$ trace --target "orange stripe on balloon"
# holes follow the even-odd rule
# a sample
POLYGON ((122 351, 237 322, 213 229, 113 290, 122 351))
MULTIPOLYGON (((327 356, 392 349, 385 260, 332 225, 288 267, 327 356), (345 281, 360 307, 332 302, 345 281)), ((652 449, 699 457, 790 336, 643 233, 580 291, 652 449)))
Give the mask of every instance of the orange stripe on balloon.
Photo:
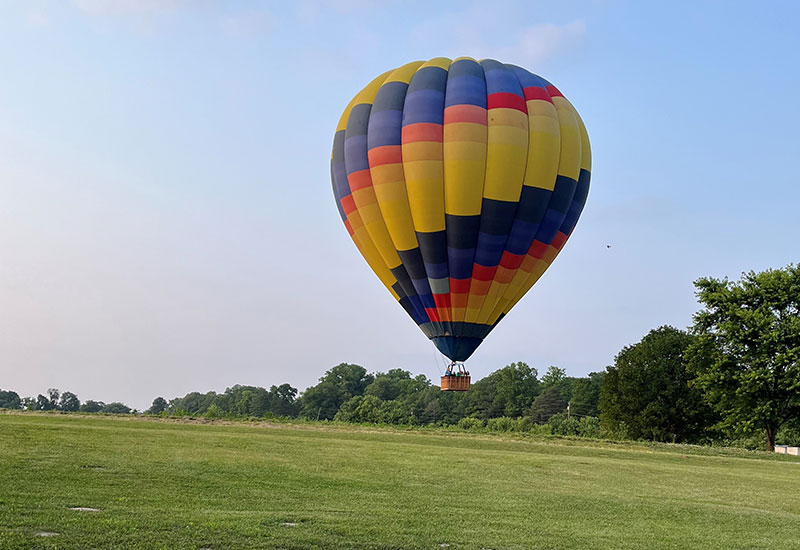
POLYGON ((473 273, 473 280, 470 289, 470 295, 477 296, 485 296, 488 292, 492 282, 493 276, 487 279, 483 280, 475 279, 473 273))
POLYGON ((450 297, 451 301, 451 308, 464 308, 467 306, 468 298, 468 293, 451 293, 450 297))
POLYGON ((442 142, 442 125, 435 123, 417 123, 402 127, 402 143, 405 144, 417 142, 442 142))
POLYGON ((372 186, 372 182, 369 168, 348 174, 348 181, 351 191, 352 192, 372 186))
POLYGON ((341 199, 341 204, 343 209, 345 213, 349 217, 351 213, 355 212, 357 209, 353 196, 351 194, 346 196, 341 199))
POLYGON ((393 145, 387 146, 376 147, 368 151, 369 166, 374 167, 389 164, 402 163, 402 147, 399 145, 393 145))
POLYGON ((483 125, 487 125, 487 113, 485 108, 474 105, 454 105, 444 109, 444 124, 457 123, 474 123, 483 125))

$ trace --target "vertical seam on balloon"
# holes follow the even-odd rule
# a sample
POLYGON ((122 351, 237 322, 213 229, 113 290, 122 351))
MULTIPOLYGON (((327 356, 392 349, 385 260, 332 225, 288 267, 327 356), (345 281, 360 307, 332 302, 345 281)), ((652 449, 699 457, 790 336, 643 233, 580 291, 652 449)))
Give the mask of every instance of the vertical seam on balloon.
MULTIPOLYGON (((362 250, 362 254, 370 267, 377 272, 376 266, 380 268, 384 273, 384 277, 390 281, 394 281, 389 288, 390 292, 397 295, 397 299, 400 303, 404 298, 408 298, 411 306, 417 313, 420 318, 424 315, 424 311, 421 312, 414 304, 411 298, 401 286, 397 278, 392 274, 391 269, 383 257, 372 236, 367 228, 360 211, 361 209, 357 207, 351 213, 357 215, 364 230, 359 237, 354 229, 351 236, 356 244, 357 248, 363 248, 366 254, 362 250)), ((362 89, 354 98, 350 107, 350 112, 345 123, 345 132, 354 108, 359 104, 356 100, 363 92, 382 77, 379 76, 362 89)), ((388 76, 394 71, 389 71, 383 75, 382 87, 388 76)), ((347 161, 345 156, 344 162, 345 168, 345 174, 347 174, 347 161)), ((350 197, 354 191, 350 187, 350 197)), ((350 221, 350 216, 348 213, 348 221, 350 221)))
MULTIPOLYGON (((477 251, 477 239, 475 245, 473 252, 469 282, 469 286, 466 293, 467 304, 465 304, 465 308, 464 320, 458 325, 453 324, 453 336, 458 337, 463 337, 467 322, 468 307, 467 307, 470 294, 474 271, 475 255, 477 251)), ((488 161, 488 147, 489 143, 488 134, 488 104, 485 110, 486 140, 485 146, 486 148, 486 154, 484 155, 483 174, 483 178, 480 196, 481 211, 479 215, 482 215, 482 206, 483 196, 486 184, 486 169, 488 161)), ((488 102, 488 91, 486 83, 486 77, 484 69, 479 60, 473 60, 480 67, 488 102)), ((452 288, 451 291, 451 317, 455 317, 452 304, 452 288)))
MULTIPOLYGON (((487 170, 489 158, 489 138, 488 134, 489 126, 489 118, 488 97, 489 93, 488 88, 488 84, 485 70, 482 63, 483 60, 478 60, 478 64, 481 69, 486 87, 487 104, 486 113, 487 138, 486 143, 486 154, 484 159, 483 178, 483 184, 481 192, 481 222, 483 218, 483 199, 486 187, 487 170)), ((469 289, 467 295, 467 306, 469 306, 469 297, 472 293, 472 284, 474 280, 475 273, 474 269, 475 263, 475 256, 477 253, 477 241, 476 239, 475 248, 475 254, 473 258, 469 289)), ((467 317, 469 314, 469 308, 467 309, 464 326, 463 324, 461 333, 466 329, 467 322, 467 317)))
MULTIPOLYGON (((503 246, 503 252, 497 266, 491 283, 486 295, 484 296, 478 312, 477 319, 481 319, 483 311, 491 307, 489 311, 490 315, 494 308, 500 301, 503 295, 499 295, 495 300, 493 305, 492 303, 487 304, 487 299, 491 294, 491 289, 497 282, 497 273, 500 267, 499 263, 508 246, 508 240, 514 227, 513 221, 503 246)), ((530 137, 530 120, 526 102, 525 102, 526 126, 527 124, 526 135, 525 164, 527 166, 529 153, 530 137)), ((508 69, 507 64, 501 64, 514 78, 522 92, 522 85, 514 71, 508 69)), ((514 208, 513 218, 515 221, 521 200, 521 194, 514 208)), ((524 186, 526 172, 523 172, 521 185, 524 186)), ((524 92, 521 93, 524 101, 524 92)), ((487 164, 488 162, 488 154, 487 156, 487 164)))
MULTIPOLYGON (((377 230, 385 232, 394 253, 397 257, 399 263, 396 267, 391 268, 388 263, 386 264, 390 271, 400 268, 405 274, 404 280, 408 281, 411 286, 404 286, 400 278, 395 277, 399 286, 402 288, 411 305, 421 319, 426 319, 431 322, 436 326, 436 322, 431 320, 422 302, 420 297, 413 286, 411 279, 394 245, 382 214, 376 222, 380 224, 377 230), (417 301, 419 305, 414 302, 415 297, 419 298, 417 301)), ((388 72, 375 94, 376 97, 381 88, 386 84, 388 80, 399 67, 394 70, 388 72)), ((368 153, 368 147, 365 143, 365 153, 367 156, 367 169, 370 174, 370 183, 371 181, 371 174, 368 153)), ((375 202, 379 212, 381 212, 379 203, 376 195, 375 202)), ((375 236, 367 229, 369 236, 374 240, 375 236)), ((374 103, 374 96, 370 108, 370 116, 374 103)), ((369 125, 369 117, 367 117, 367 133, 369 125)), ((370 184, 373 188, 372 192, 374 193, 374 185, 370 184)), ((381 257, 386 261, 381 252, 381 257)), ((369 134, 365 134, 367 138, 369 134)))
MULTIPOLYGON (((400 265, 404 269, 410 283, 413 287, 413 279, 411 279, 408 269, 399 253, 402 250, 396 245, 395 236, 386 223, 386 217, 385 206, 379 198, 376 190, 375 192, 377 206, 390 239, 400 260, 400 265)), ((413 295, 420 298, 421 309, 415 308, 417 312, 433 326, 435 330, 441 328, 439 323, 431 319, 425 308, 422 298, 414 287, 414 291, 413 295)), ((376 94, 375 100, 385 85, 391 82, 401 82, 392 79, 399 71, 414 63, 410 63, 397 68, 391 72, 381 86, 376 94)), ((405 202, 409 212, 411 217, 410 208, 408 204, 407 190, 405 180, 405 175, 402 160, 402 146, 401 144, 399 168, 402 174, 402 184, 405 191, 405 202)), ((371 179, 373 179, 373 189, 375 179, 373 171, 376 167, 372 162, 369 155, 370 151, 368 143, 367 148, 368 161, 371 179)), ((371 112, 367 123, 368 133, 368 141, 369 143, 369 126, 372 119, 373 112, 371 112)), ((414 234, 413 239, 418 249, 419 244, 416 238, 416 234, 414 234)), ((403 98, 404 100, 407 93, 407 87, 404 93, 403 98)), ((409 289, 404 289, 410 298, 409 289)), ((429 284, 426 278, 425 285, 429 284)), ((412 233, 413 231, 413 219, 412 221, 412 233)), ((402 130, 402 123, 399 129, 402 130)), ((375 103, 373 100, 373 109, 375 103)))
MULTIPOLYGON (((581 150, 578 183, 580 186, 581 173, 585 171, 590 179, 591 175, 591 159, 590 144, 588 138, 588 133, 579 114, 571 102, 564 97, 563 98, 576 120, 580 137, 581 150), (583 169, 584 159, 588 159, 589 169, 583 169), (584 143, 589 146, 589 149, 584 148, 584 143)), ((556 250, 549 264, 551 265, 562 251, 567 241, 571 236, 572 232, 576 226, 588 198, 588 193, 590 186, 590 181, 587 181, 586 196, 583 203, 580 206, 575 219, 575 223, 569 233, 562 232, 565 236, 564 242, 556 250)), ((567 214, 559 230, 563 229, 563 224, 566 223, 566 217, 568 217, 575 201, 574 192, 572 199, 568 207, 567 214)), ((577 185, 575 191, 577 194, 577 185)))
MULTIPOLYGON (((503 309, 508 309, 508 306, 501 306, 503 299, 508 299, 511 306, 518 302, 520 298, 517 298, 519 291, 511 293, 512 286, 510 285, 505 290, 501 298, 493 310, 490 315, 490 323, 493 318, 503 315, 503 309), (497 308, 501 308, 499 312, 497 308)), ((525 288, 532 273, 528 273, 523 279, 521 288, 525 288)), ((552 101, 552 97, 549 90, 545 87, 542 92, 552 101)), ((559 127, 559 158, 561 154, 560 148, 562 141, 562 137, 560 131, 560 124, 559 127)), ((548 198, 548 204, 545 210, 549 209, 550 201, 553 199, 552 194, 548 198)), ((539 228, 534 235, 532 242, 536 242, 536 238, 539 232, 539 228)), ((517 270, 518 272, 522 267, 522 263, 517 270)), ((558 178, 558 168, 555 177, 558 178)), ((524 255, 528 255, 528 251, 526 251, 524 255)), ((498 319, 494 324, 500 321, 498 319)), ((522 292, 521 296, 526 292, 522 292)), ((558 115, 557 110, 556 111, 556 115, 558 115)))
MULTIPOLYGON (((507 310, 518 302, 537 281, 552 264, 554 257, 549 261, 540 258, 536 261, 544 261, 547 265, 543 271, 537 275, 536 271, 530 272, 526 278, 522 287, 512 298, 508 305, 504 308, 507 310)), ((564 135, 561 131, 560 138, 560 145, 559 166, 556 178, 562 175, 562 165, 564 150, 564 135)), ((550 197, 548 201, 548 211, 555 198, 555 191, 550 197)), ((559 118, 559 126, 561 126, 561 110, 556 109, 556 113, 559 118)), ((569 204, 571 204, 575 189, 570 197, 569 204)), ((540 229, 534 239, 535 243, 538 239, 540 229)), ((582 150, 582 144, 579 138, 578 145, 582 150)), ((566 216, 566 212, 561 219, 561 224, 566 216)), ((574 108, 571 108, 570 114, 574 113, 574 108)), ((547 90, 548 94, 552 98, 552 94, 547 90)), ((580 165, 580 155, 577 163, 580 165)), ((548 243, 548 248, 552 245, 548 243)), ((567 213, 569 208, 568 204, 567 213)))
MULTIPOLYGON (((411 202, 411 192, 407 184, 406 173, 406 163, 408 160, 403 152, 407 144, 404 140, 401 140, 401 159, 403 164, 404 176, 406 183, 405 189, 406 193, 406 197, 409 202, 409 207, 411 202)), ((425 66, 436 58, 431 58, 419 67, 409 81, 409 87, 417 74, 424 69, 435 65, 425 66)), ((411 216, 414 227, 416 233, 425 233, 419 231, 418 228, 422 223, 414 215, 414 209, 410 208, 411 212, 411 216)), ((431 321, 434 325, 436 334, 444 334, 443 321, 437 322, 431 321)), ((423 265, 429 285, 430 285, 431 277, 427 270, 423 257, 423 265)), ((417 236, 421 255, 425 247, 417 236)), ((442 187, 443 183, 444 164, 443 158, 441 162, 442 168, 442 187)), ((406 114, 405 104, 404 103, 403 118, 405 118, 406 114)), ((436 307, 437 315, 440 308, 436 307)), ((408 96, 408 91, 406 91, 406 100, 408 96)), ((448 69, 442 69, 444 70, 449 73, 448 69)), ((405 128, 404 123, 401 128, 405 128)), ((440 149, 440 154, 443 152, 440 149)), ((444 195, 441 199, 444 200, 444 195)), ((433 297, 433 288, 432 295, 433 297)))
MULTIPOLYGON (((442 139, 439 146, 441 158, 442 182, 442 215, 445 221, 445 261, 448 265, 448 273, 447 277, 448 281, 448 296, 449 294, 449 275, 450 271, 449 266, 449 259, 447 258, 446 237, 446 220, 445 173, 444 150, 444 120, 442 120, 441 130, 442 134, 442 139)), ((447 76, 445 80, 442 103, 443 105, 442 110, 444 111, 446 99, 446 95, 447 81, 450 75, 450 67, 452 64, 452 59, 445 70, 447 71, 447 76)), ((439 334, 444 334, 443 327, 440 326, 439 334)), ((453 327, 451 320, 449 324, 451 331, 453 327)), ((448 316, 452 319, 451 313, 449 311, 448 316)), ((437 305, 437 313, 439 309, 437 305)))

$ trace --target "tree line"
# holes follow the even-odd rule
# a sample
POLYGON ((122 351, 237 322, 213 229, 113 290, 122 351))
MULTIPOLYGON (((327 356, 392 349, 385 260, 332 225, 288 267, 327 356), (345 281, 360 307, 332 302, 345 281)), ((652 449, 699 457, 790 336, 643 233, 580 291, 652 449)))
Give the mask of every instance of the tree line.
MULTIPOLYGON (((236 385, 222 392, 192 393, 168 401, 158 396, 145 413, 167 415, 202 415, 208 417, 282 417, 343 422, 454 426, 469 430, 519 431, 563 435, 710 444, 720 442, 756 447, 758 440, 771 451, 776 443, 800 445, 800 267, 791 265, 783 269, 745 273, 739 281, 705 278, 696 281, 697 297, 703 308, 694 317, 694 324, 687 332, 667 325, 652 330, 637 343, 621 349, 610 366, 584 377, 569 377, 563 369, 551 365, 543 375, 523 361, 508 365, 475 382, 469 392, 443 392, 425 376, 399 369, 370 373, 362 366, 344 363, 335 366, 301 394, 288 384, 266 388, 236 385)), ((0 391, 0 408, 120 413, 132 412, 125 404, 88 401, 82 404, 74 393, 50 389, 47 395, 22 398, 12 391, 0 391)))

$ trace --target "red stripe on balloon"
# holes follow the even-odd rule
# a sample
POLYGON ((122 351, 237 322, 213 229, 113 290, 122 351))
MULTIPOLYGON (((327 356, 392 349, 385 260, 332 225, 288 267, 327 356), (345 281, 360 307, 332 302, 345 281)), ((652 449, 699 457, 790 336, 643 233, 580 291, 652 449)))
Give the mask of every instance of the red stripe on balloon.
POLYGON ((567 235, 560 231, 558 231, 552 241, 551 245, 557 249, 560 250, 563 246, 567 239, 567 235))
POLYGON ((541 242, 535 239, 528 251, 528 255, 537 258, 542 259, 548 247, 548 245, 541 242))
POLYGON ((496 273, 497 266, 493 266, 489 267, 485 266, 475 263, 473 266, 472 278, 476 280, 483 281, 491 281, 494 277, 495 271, 496 273))
POLYGON ((357 210, 357 206, 355 204, 352 194, 346 196, 341 199, 341 204, 344 211, 348 216, 353 212, 357 210))
POLYGON ((564 97, 563 95, 556 87, 552 85, 547 85, 546 89, 549 93, 551 97, 564 97))
POLYGON ((488 109, 505 108, 515 109, 527 114, 527 110, 524 98, 514 93, 499 92, 497 93, 489 94, 487 98, 488 109))
POLYGON ((425 308, 425 311, 429 318, 432 322, 440 322, 440 320, 438 312, 435 308, 425 308))
POLYGON ((459 279, 449 278, 449 286, 451 294, 465 294, 469 292, 470 283, 470 279, 459 279))
POLYGON ((521 264, 525 256, 511 253, 505 250, 498 265, 510 270, 516 270, 521 264))
POLYGON ((552 103, 552 100, 550 95, 545 88, 537 87, 527 87, 523 89, 523 92, 526 100, 543 100, 552 103))
POLYGON ((437 308, 443 309, 451 307, 450 294, 433 294, 433 298, 437 308))

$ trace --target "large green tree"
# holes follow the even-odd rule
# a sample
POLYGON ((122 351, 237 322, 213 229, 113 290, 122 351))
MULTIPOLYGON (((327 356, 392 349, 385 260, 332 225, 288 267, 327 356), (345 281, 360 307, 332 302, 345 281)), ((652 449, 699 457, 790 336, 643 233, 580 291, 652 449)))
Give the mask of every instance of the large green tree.
POLYGON ((534 399, 528 412, 528 416, 538 423, 542 423, 546 422, 553 416, 559 413, 565 409, 567 405, 567 401, 563 396, 559 385, 551 385, 546 388, 534 399))
POLYGON ((571 378, 570 391, 571 389, 570 402, 570 409, 572 413, 581 416, 598 416, 598 411, 599 396, 602 388, 605 372, 594 372, 583 378, 571 378))
POLYGON ((384 401, 393 400, 403 397, 407 397, 422 390, 430 385, 430 382, 425 375, 419 375, 413 378, 410 372, 402 369, 392 369, 385 373, 380 372, 375 374, 374 379, 365 389, 365 395, 372 395, 384 401))
POLYGON ((367 386, 373 382, 374 376, 368 373, 363 367, 351 364, 342 363, 327 371, 320 379, 318 385, 309 387, 303 394, 301 398, 301 415, 307 418, 316 419, 333 419, 343 403, 355 396, 363 395, 367 386))
POLYGON ((785 268, 743 274, 739 281, 733 282, 726 279, 702 278, 695 282, 698 300, 705 308, 695 315, 693 331, 698 336, 689 353, 689 364, 696 376, 698 385, 723 416, 724 425, 742 432, 761 430, 765 433, 767 450, 773 450, 778 429, 789 420, 800 418, 800 266, 791 265, 785 268))
POLYGON ((130 408, 122 403, 118 402, 107 403, 102 409, 101 412, 105 413, 118 414, 128 414, 132 412, 130 408))
POLYGON ((75 412, 79 410, 81 404, 79 399, 73 392, 65 391, 60 397, 58 407, 59 410, 69 412, 75 412))
POLYGON ((99 412, 106 406, 104 402, 100 401, 88 400, 85 403, 81 404, 79 408, 80 412, 93 413, 99 412))
POLYGON ((272 385, 269 391, 269 406, 270 412, 278 416, 296 417, 300 409, 300 404, 297 398, 298 390, 287 383, 278 386, 272 385))
POLYGON ((701 438, 710 422, 710 409, 704 402, 700 390, 690 385, 691 376, 684 365, 684 356, 693 339, 688 333, 669 326, 663 326, 649 332, 639 343, 623 348, 616 357, 614 365, 608 367, 599 398, 600 419, 603 426, 612 432, 636 439, 652 439, 662 441, 695 441, 701 438))
POLYGON ((168 402, 164 398, 159 396, 160 397, 155 398, 152 403, 150 408, 146 412, 149 414, 160 414, 167 410, 168 402))
POLYGON ((0 408, 15 409, 21 408, 22 402, 19 396, 16 392, 8 390, 6 391, 0 390, 0 408))
POLYGON ((530 407, 534 399, 539 393, 539 383, 537 370, 522 362, 515 362, 491 374, 495 379, 495 387, 496 391, 493 402, 496 409, 502 412, 505 416, 514 417, 522 416, 530 407))

